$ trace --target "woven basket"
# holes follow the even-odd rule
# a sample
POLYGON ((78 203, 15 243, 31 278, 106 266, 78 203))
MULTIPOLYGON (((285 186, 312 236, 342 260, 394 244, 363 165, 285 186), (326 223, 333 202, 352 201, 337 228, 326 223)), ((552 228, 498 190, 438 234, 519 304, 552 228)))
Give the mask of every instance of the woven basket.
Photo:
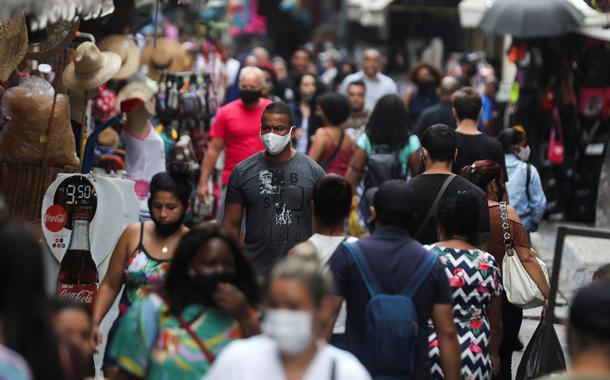
POLYGON ((13 217, 29 221, 36 221, 40 219, 40 210, 45 192, 56 177, 58 173, 71 173, 78 172, 79 168, 75 166, 42 166, 26 165, 10 162, 0 160, 0 192, 4 197, 8 208, 9 214, 13 217))

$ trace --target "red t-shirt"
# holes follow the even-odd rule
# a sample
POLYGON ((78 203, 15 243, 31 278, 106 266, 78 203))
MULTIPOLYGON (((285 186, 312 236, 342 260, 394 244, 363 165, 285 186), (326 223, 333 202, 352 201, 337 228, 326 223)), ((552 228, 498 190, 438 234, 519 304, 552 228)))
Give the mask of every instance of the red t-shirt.
POLYGON ((222 185, 225 186, 229 183, 229 177, 234 167, 240 162, 252 155, 264 149, 264 147, 259 138, 262 113, 266 107, 272 102, 267 99, 263 99, 262 106, 255 109, 250 109, 246 108, 242 100, 238 99, 225 105, 219 109, 214 123, 211 129, 210 136, 214 138, 220 138, 224 140, 225 144, 224 152, 225 156, 224 167, 222 173, 222 185))

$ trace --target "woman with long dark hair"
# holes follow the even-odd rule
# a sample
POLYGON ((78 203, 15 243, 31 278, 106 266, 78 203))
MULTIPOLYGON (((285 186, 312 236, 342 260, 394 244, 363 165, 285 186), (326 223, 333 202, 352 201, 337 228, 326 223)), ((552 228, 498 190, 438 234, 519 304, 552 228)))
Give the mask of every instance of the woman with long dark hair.
POLYGON ((316 101, 320 91, 318 84, 317 78, 314 74, 306 73, 298 78, 296 89, 294 96, 294 101, 290 103, 293 114, 295 127, 295 137, 294 146, 296 150, 307 155, 311 142, 311 138, 317 129, 321 125, 321 121, 316 114, 316 101))
POLYGON ((5 346, 23 357, 30 367, 33 378, 37 380, 75 379, 71 373, 71 368, 65 368, 75 364, 70 362, 68 347, 58 342, 50 321, 51 317, 45 287, 45 274, 42 250, 33 231, 24 224, 4 219, 0 224, 0 240, 2 244, 2 275, 0 275, 0 347, 5 346))
POLYGON ((400 165, 401 171, 397 177, 384 179, 405 179, 409 170, 414 176, 419 168, 419 151, 420 145, 419 138, 410 132, 411 122, 401 99, 396 95, 384 95, 377 103, 366 126, 365 132, 358 141, 356 151, 352 157, 347 173, 346 178, 355 190, 363 176, 370 156, 383 150, 385 154, 395 155, 400 165))
POLYGON ((233 340, 258 334, 260 330, 258 317, 251 307, 259 303, 259 293, 254 270, 237 240, 224 227, 213 224, 206 224, 194 228, 183 236, 172 259, 163 292, 152 294, 133 305, 121 321, 109 352, 111 357, 117 361, 120 371, 115 379, 200 379, 205 375, 215 358, 223 348, 233 340))
POLYGON ((109 267, 98 291, 93 308, 93 319, 97 344, 102 342, 99 326, 124 284, 125 286, 119 305, 119 314, 109 332, 103 366, 106 377, 112 378, 118 370, 117 363, 112 360, 107 352, 121 317, 128 311, 132 304, 154 291, 162 287, 172 257, 180 239, 189 229, 182 224, 189 204, 189 199, 192 189, 186 172, 177 170, 157 174, 151 179, 149 206, 152 221, 131 224, 127 226, 117 243, 110 259, 109 267))
MULTIPOLYGON (((460 174, 466 178, 486 192, 488 200, 490 231, 485 247, 495 258, 501 269, 505 252, 500 203, 506 193, 502 165, 490 160, 481 160, 475 162, 471 165, 463 167, 460 174)), ((526 231, 520 220, 519 216, 515 209, 509 205, 505 205, 506 209, 512 243, 524 268, 546 298, 549 293, 549 286, 542 270, 536 259, 535 252, 531 247, 526 231)), ((510 303, 503 292, 502 299, 503 338, 500 348, 500 357, 501 369, 497 379, 507 380, 512 378, 511 373, 512 353, 521 326, 523 313, 522 309, 510 303)))

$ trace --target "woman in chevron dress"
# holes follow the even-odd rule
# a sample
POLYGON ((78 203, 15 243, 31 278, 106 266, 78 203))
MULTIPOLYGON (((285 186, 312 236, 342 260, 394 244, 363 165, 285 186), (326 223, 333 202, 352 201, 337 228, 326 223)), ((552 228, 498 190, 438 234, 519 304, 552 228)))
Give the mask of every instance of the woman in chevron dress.
MULTIPOLYGON (((470 206, 476 203, 475 195, 465 191, 461 191, 440 201, 437 214, 439 229, 439 242, 425 248, 438 255, 439 259, 446 267, 445 271, 453 293, 454 315, 461 351, 461 379, 470 380, 482 380, 491 379, 492 375, 498 373, 500 366, 498 353, 501 339, 501 317, 500 306, 501 280, 499 267, 492 255, 476 248, 469 241, 469 237, 476 234, 479 216, 477 208, 470 206)), ((429 353, 431 360, 432 379, 443 379, 438 342, 434 329, 429 329, 429 353)))

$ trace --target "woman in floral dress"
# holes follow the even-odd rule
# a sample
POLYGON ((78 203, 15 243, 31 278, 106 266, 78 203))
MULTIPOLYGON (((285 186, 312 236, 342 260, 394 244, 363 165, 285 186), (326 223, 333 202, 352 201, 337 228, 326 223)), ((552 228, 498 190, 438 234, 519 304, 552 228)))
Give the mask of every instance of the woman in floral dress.
MULTIPOLYGON (((501 318, 500 307, 501 281, 499 268, 493 256, 473 246, 470 242, 477 231, 479 215, 477 209, 471 206, 476 203, 475 195, 465 191, 461 191, 454 195, 447 197, 440 202, 437 215, 439 228, 439 242, 425 248, 438 255, 441 262, 446 265, 445 271, 452 289, 454 304, 454 321, 458 330, 458 336, 461 349, 461 378, 468 380, 486 380, 499 371, 500 367, 498 351, 501 339, 501 318)), ((434 329, 429 329, 429 344, 432 378, 443 379, 438 342, 434 329)))

